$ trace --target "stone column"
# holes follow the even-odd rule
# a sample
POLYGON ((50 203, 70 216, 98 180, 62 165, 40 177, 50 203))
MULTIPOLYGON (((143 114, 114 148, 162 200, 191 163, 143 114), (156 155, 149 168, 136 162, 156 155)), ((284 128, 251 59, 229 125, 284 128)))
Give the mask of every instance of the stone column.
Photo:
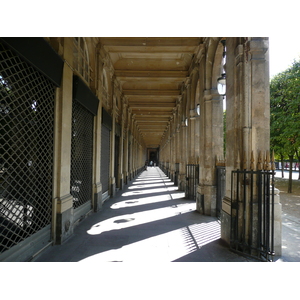
POLYGON ((129 125, 128 122, 129 118, 128 113, 128 109, 127 105, 124 105, 123 108, 124 112, 123 113, 124 118, 123 137, 123 144, 124 142, 123 151, 123 173, 124 183, 127 184, 128 184, 128 129, 129 125))
POLYGON ((53 239, 56 244, 60 244, 70 236, 73 234, 73 198, 70 192, 70 175, 71 153, 72 116, 72 105, 73 71, 70 66, 72 65, 73 58, 72 47, 72 38, 65 38, 64 41, 64 53, 63 53, 65 61, 63 71, 62 83, 60 89, 58 89, 55 106, 55 126, 54 145, 55 149, 54 154, 54 184, 53 217, 53 227, 52 229, 53 239))
MULTIPOLYGON (((195 130, 196 120, 195 111, 193 108, 191 111, 190 109, 189 122, 189 137, 188 137, 190 149, 189 154, 189 160, 195 160, 196 156, 195 155, 195 151, 197 139, 196 140, 195 130)), ((188 162, 191 163, 191 161, 188 162)))
POLYGON ((115 169, 115 114, 113 110, 112 121, 112 129, 110 133, 110 141, 111 139, 110 146, 110 196, 113 197, 114 197, 116 192, 115 173, 114 175, 115 169))
POLYGON ((249 169, 250 165, 250 157, 253 150, 254 162, 258 162, 258 156, 260 152, 264 153, 269 150, 270 128, 269 70, 268 47, 268 40, 264 38, 252 38, 246 41, 241 38, 228 38, 226 41, 227 52, 226 59, 226 66, 227 88, 226 97, 227 101, 226 106, 226 134, 227 138, 226 145, 226 194, 222 202, 221 220, 222 224, 222 239, 229 243, 230 239, 231 192, 231 176, 232 170, 243 168, 249 169))
POLYGON ((216 158, 223 154, 223 99, 218 94, 216 90, 214 89, 205 91, 203 112, 201 120, 201 126, 202 132, 201 136, 200 157, 200 183, 198 189, 201 196, 196 200, 202 202, 197 204, 197 208, 202 213, 206 215, 216 216, 216 158))
MULTIPOLYGON (((101 171, 101 131, 102 125, 101 127, 102 121, 102 86, 103 84, 101 78, 102 78, 101 74, 102 70, 100 66, 100 59, 97 64, 98 66, 97 72, 98 72, 96 88, 96 94, 100 101, 98 108, 98 112, 94 122, 94 179, 93 192, 94 196, 93 203, 93 208, 94 212, 99 211, 102 207, 102 193, 101 174, 100 169, 101 171)), ((97 55, 100 55, 100 50, 98 49, 97 55)))
POLYGON ((128 184, 128 128, 125 127, 124 130, 124 137, 123 141, 124 145, 123 148, 123 175, 125 184, 128 184))
POLYGON ((98 105, 98 113, 96 117, 95 118, 95 123, 94 127, 95 132, 94 137, 94 184, 93 188, 94 194, 93 209, 95 212, 100 210, 102 206, 102 188, 100 172, 101 168, 101 135, 102 113, 102 105, 98 105))
POLYGON ((175 170, 176 154, 175 156, 176 150, 176 115, 174 111, 173 110, 173 115, 171 123, 171 147, 170 156, 171 174, 171 180, 174 181, 175 179, 175 170))
POLYGON ((125 136, 124 133, 124 129, 125 127, 123 118, 122 117, 121 124, 121 128, 120 141, 119 161, 119 178, 120 182, 119 182, 121 191, 124 187, 124 177, 123 175, 124 169, 123 163, 124 159, 124 140, 125 136))

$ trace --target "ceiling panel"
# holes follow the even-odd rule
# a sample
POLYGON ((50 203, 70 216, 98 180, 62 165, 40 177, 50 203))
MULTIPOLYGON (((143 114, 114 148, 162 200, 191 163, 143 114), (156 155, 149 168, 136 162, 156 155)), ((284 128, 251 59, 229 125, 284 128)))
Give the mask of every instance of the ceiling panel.
POLYGON ((203 38, 187 37, 151 38, 141 37, 129 38, 108 37, 106 38, 100 38, 100 42, 109 55, 114 67, 115 75, 121 85, 123 93, 128 100, 128 104, 131 109, 139 131, 147 147, 158 147, 173 115, 173 111, 176 105, 176 101, 180 96, 182 85, 188 75, 188 71, 194 55, 198 50, 203 38))

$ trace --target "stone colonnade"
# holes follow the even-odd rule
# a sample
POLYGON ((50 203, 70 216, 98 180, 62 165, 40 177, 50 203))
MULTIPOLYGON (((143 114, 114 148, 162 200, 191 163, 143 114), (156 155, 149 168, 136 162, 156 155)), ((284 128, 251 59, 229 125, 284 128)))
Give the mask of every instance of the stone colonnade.
POLYGON ((210 38, 204 42, 190 69, 190 75, 184 83, 181 96, 177 103, 168 131, 162 142, 160 155, 162 165, 168 164, 172 176, 174 176, 175 164, 179 164, 178 186, 181 190, 186 191, 186 164, 195 164, 199 166, 199 177, 196 196, 197 209, 201 214, 216 216, 217 205, 216 200, 217 192, 216 161, 221 160, 226 167, 226 189, 221 208, 222 239, 229 243, 230 239, 231 189, 231 170, 250 168, 251 153, 254 153, 254 158, 257 162, 259 153, 264 153, 269 150, 269 116, 270 112, 269 93, 269 46, 267 38, 226 38, 226 62, 225 66, 227 82, 226 103, 226 129, 224 133, 223 110, 223 97, 217 93, 217 78, 221 76, 223 48, 219 39, 210 38), (248 162, 246 166, 242 166, 242 162, 248 162), (224 146, 227 150, 224 157, 224 146))
POLYGON ((100 210, 104 201, 115 195, 117 189, 122 189, 142 168, 147 155, 126 99, 122 96, 122 92, 118 83, 115 79, 113 71, 107 54, 98 46, 96 38, 86 38, 84 45, 87 49, 90 72, 90 78, 84 82, 99 100, 98 111, 94 117, 93 164, 93 195, 88 204, 86 209, 82 210, 81 215, 76 217, 73 201, 73 197, 70 192, 71 137, 72 133, 72 115, 73 81, 74 74, 79 75, 83 79, 82 74, 75 68, 73 38, 51 38, 47 40, 63 59, 64 63, 62 79, 62 84, 57 90, 55 102, 55 145, 54 170, 52 234, 54 242, 59 244, 71 236, 75 225, 92 212, 100 210), (109 157, 105 158, 109 161, 109 169, 107 175, 109 179, 109 191, 104 193, 101 180, 101 141, 103 118, 103 109, 110 118, 111 127, 109 132, 111 144, 104 146, 110 149, 109 157), (119 140, 118 150, 116 150, 116 135, 119 140))
MULTIPOLYGON (((258 155, 259 151, 269 150, 269 103, 268 38, 226 38, 226 72, 227 82, 226 105, 226 157, 224 157, 224 146, 223 97, 217 93, 217 78, 222 74, 222 64, 223 46, 220 38, 206 38, 195 56, 189 69, 189 75, 183 83, 180 95, 173 110, 173 114, 167 130, 162 139, 159 151, 160 164, 167 165, 171 178, 177 176, 179 189, 185 191, 186 187, 186 165, 191 164, 199 166, 199 176, 196 191, 197 210, 202 214, 216 216, 216 158, 226 161, 226 190, 222 205, 221 219, 222 223, 222 238, 229 243, 231 192, 230 179, 231 171, 240 167, 240 161, 236 158, 245 156, 250 162, 250 154, 258 155)), ((122 189, 142 168, 147 156, 147 150, 140 135, 126 97, 122 92, 122 88, 114 75, 114 71, 108 55, 97 43, 97 38, 86 38, 90 72, 90 78, 86 83, 99 100, 98 113, 94 118, 93 197, 90 207, 84 214, 99 210, 106 198, 103 193, 101 178, 101 138, 103 109, 107 112, 111 119, 110 138, 109 196, 113 197, 117 188, 122 189), (116 160, 115 137, 119 128, 119 138, 118 157, 116 160)), ((79 220, 74 220, 73 198, 70 193, 70 156, 72 119, 71 115, 73 82, 73 75, 79 73, 74 66, 73 38, 50 38, 49 42, 64 60, 64 64, 62 84, 56 93, 55 130, 55 154, 53 202, 53 226, 52 230, 55 242, 60 243, 72 234, 72 229, 79 220)))
MULTIPOLYGON (((259 154, 269 151, 270 104, 269 97, 269 47, 267 38, 202 38, 192 58, 186 77, 180 86, 181 90, 174 106, 171 116, 156 153, 160 165, 176 183, 179 189, 190 193, 193 188, 197 211, 202 214, 220 217, 222 240, 230 243, 232 202, 231 172, 235 169, 257 169, 251 163, 259 161, 259 154), (224 67, 226 74, 226 122, 224 122, 224 98, 217 93, 217 80, 223 72, 223 40, 226 40, 226 63, 224 67), (221 160, 225 166, 226 176, 226 188, 220 206, 217 196, 217 162, 221 160), (192 166, 194 179, 187 171, 192 166)), ((37 240, 49 242, 48 234, 52 235, 50 241, 58 244, 62 243, 71 236, 76 225, 93 212, 101 210, 102 204, 137 175, 143 168, 151 147, 147 148, 145 144, 127 98, 122 89, 122 83, 117 79, 111 58, 98 38, 53 37, 24 40, 7 39, 7 43, 11 46, 20 44, 26 51, 22 54, 34 61, 30 54, 37 44, 42 45, 48 51, 48 55, 58 61, 58 78, 55 88, 54 111, 49 111, 54 120, 54 151, 50 174, 45 175, 51 182, 47 188, 52 197, 44 197, 45 202, 52 211, 51 220, 41 226, 40 235, 36 234, 28 239, 26 246, 31 252, 35 251, 31 244, 37 243, 36 249, 41 249, 37 240), (84 132, 84 127, 89 128, 89 135, 84 132)), ((52 76, 53 66, 42 64, 46 61, 44 57, 37 63, 52 76)), ((25 246, 17 246, 19 252, 25 246)))

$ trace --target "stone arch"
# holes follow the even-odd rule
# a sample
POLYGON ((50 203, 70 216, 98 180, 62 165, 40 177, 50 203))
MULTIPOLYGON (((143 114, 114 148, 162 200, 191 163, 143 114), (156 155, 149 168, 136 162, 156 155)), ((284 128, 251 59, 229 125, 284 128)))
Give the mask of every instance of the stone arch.
POLYGON ((208 41, 206 56, 205 71, 205 90, 211 90, 212 86, 212 79, 213 69, 215 57, 216 50, 218 46, 219 38, 209 38, 208 41))
POLYGON ((191 110, 196 108, 197 104, 199 103, 197 99, 197 96, 199 96, 199 90, 198 93, 197 95, 197 88, 199 89, 199 68, 197 65, 193 70, 191 76, 191 97, 190 108, 191 110))
POLYGON ((187 119, 189 115, 187 101, 188 103, 187 94, 187 90, 185 84, 184 86, 184 90, 182 94, 181 110, 182 120, 182 126, 186 125, 185 124, 184 121, 185 123, 186 117, 187 119))
POLYGON ((223 68, 222 64, 223 62, 223 46, 221 42, 222 39, 220 39, 215 52, 214 61, 212 70, 211 85, 212 89, 218 90, 217 89, 217 80, 221 75, 223 68))
MULTIPOLYGON (((220 96, 217 90, 217 80, 221 75, 223 71, 223 55, 224 47, 222 43, 220 42, 225 38, 221 38, 218 42, 218 43, 215 49, 214 61, 213 61, 211 81, 211 90, 212 98, 214 101, 214 110, 213 114, 216 115, 215 120, 218 120, 216 125, 219 129, 218 131, 215 131, 216 137, 215 136, 216 139, 220 138, 224 140, 223 135, 224 137, 223 126, 223 120, 224 116, 223 109, 223 96, 220 96)), ((214 152, 220 156, 224 153, 224 144, 219 144, 219 148, 221 145, 222 151, 218 150, 214 152)))

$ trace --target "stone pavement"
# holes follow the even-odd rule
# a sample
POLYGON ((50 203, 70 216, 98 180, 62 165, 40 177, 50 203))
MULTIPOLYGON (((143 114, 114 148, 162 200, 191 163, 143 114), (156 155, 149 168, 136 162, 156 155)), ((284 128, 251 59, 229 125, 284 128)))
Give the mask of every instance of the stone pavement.
POLYGON ((220 224, 217 218, 202 215, 197 212, 195 201, 184 199, 184 193, 180 192, 158 167, 148 167, 148 170, 143 172, 122 190, 117 192, 116 197, 106 200, 100 212, 94 213, 84 220, 75 228, 73 236, 62 245, 51 246, 38 256, 34 261, 39 262, 151 262, 238 262, 256 261, 233 253, 220 239, 220 224))
POLYGON ((281 257, 277 260, 278 262, 282 261, 283 262, 300 262, 300 221, 299 219, 287 214, 283 214, 282 219, 282 253, 281 257))
POLYGON ((281 178, 281 171, 277 169, 276 174, 275 187, 279 189, 280 202, 282 206, 282 253, 281 257, 277 258, 276 262, 300 262, 300 186, 298 178, 298 171, 293 173, 293 194, 287 193, 288 172, 284 172, 284 178, 281 178))

